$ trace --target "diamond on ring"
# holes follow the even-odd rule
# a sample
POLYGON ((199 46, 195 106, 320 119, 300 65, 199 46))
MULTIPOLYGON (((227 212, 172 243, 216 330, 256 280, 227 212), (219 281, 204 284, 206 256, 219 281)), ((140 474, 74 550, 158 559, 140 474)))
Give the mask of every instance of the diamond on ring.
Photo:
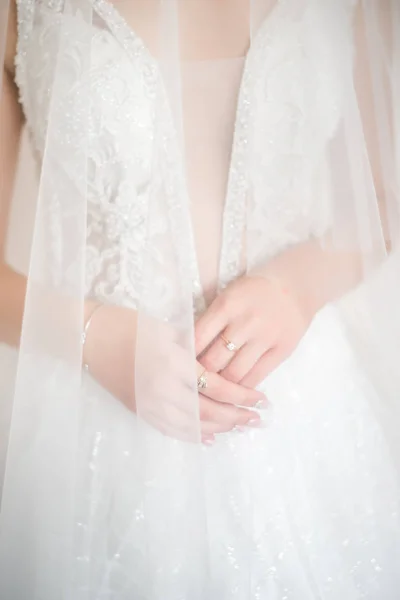
POLYGON ((207 375, 206 371, 204 371, 197 380, 197 386, 198 390, 202 389, 206 389, 208 384, 207 379, 207 375))
POLYGON ((239 349, 238 348, 235 343, 226 338, 222 335, 221 334, 221 338, 225 344, 225 347, 231 352, 235 352, 239 349))

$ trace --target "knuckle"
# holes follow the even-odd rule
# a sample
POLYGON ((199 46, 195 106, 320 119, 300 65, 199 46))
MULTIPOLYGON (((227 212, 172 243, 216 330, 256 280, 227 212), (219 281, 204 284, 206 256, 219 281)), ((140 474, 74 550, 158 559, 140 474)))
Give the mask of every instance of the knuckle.
POLYGON ((232 382, 228 381, 224 378, 221 377, 221 380, 219 392, 219 401, 223 401, 225 403, 229 405, 237 405, 240 400, 240 394, 235 388, 232 384, 232 382))
POLYGON ((233 302, 233 299, 231 293, 225 293, 218 297, 217 303, 218 309, 222 311, 224 313, 229 313, 231 310, 233 302))
POLYGON ((226 395, 226 383, 222 377, 220 376, 216 376, 215 379, 210 382, 210 389, 213 393, 218 399, 219 400, 223 399, 224 395, 226 395))
POLYGON ((201 362, 202 366, 207 370, 209 371, 213 371, 215 364, 215 360, 213 357, 212 353, 208 353, 202 357, 201 362))
POLYGON ((232 365, 225 368, 224 373, 224 377, 231 382, 232 382, 236 383, 240 381, 241 377, 241 375, 237 366, 232 365))
POLYGON ((251 412, 246 410, 241 409, 237 409, 236 420, 239 424, 244 425, 248 423, 251 418, 251 412))
POLYGON ((257 403, 259 398, 255 398, 247 393, 246 395, 245 391, 241 396, 240 403, 243 406, 250 407, 254 407, 257 403))
POLYGON ((212 418, 211 420, 219 424, 219 425, 223 424, 230 423, 231 419, 231 407, 226 405, 216 406, 218 405, 216 405, 212 412, 212 418))
MULTIPOLYGON (((266 328, 266 322, 265 315, 259 311, 253 311, 248 318, 248 327, 249 331, 253 332, 260 337, 260 332, 263 332, 266 328)), ((269 322, 267 326, 268 328, 269 322)))

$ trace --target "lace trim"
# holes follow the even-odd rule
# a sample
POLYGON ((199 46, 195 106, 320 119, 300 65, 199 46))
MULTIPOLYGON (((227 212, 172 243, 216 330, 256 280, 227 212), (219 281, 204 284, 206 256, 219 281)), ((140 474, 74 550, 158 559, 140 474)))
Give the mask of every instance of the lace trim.
POLYGON ((132 29, 114 6, 107 0, 90 0, 95 10, 105 22, 127 53, 141 59, 145 66, 145 75, 149 90, 149 97, 154 99, 157 86, 163 94, 166 113, 170 118, 165 121, 170 125, 163 128, 163 147, 167 166, 164 171, 166 196, 169 202, 169 215, 171 228, 174 233, 173 238, 175 246, 176 255, 180 257, 181 281, 185 282, 185 273, 191 272, 192 290, 195 314, 199 314, 205 310, 205 303, 196 254, 194 237, 190 221, 189 213, 184 209, 189 205, 183 201, 186 196, 184 178, 174 175, 177 165, 183 164, 176 147, 177 134, 173 126, 173 121, 168 101, 157 65, 141 39, 132 29), (181 252, 182 247, 189 249, 189 252, 181 252), (186 239, 186 244, 182 245, 182 241, 186 239))
POLYGON ((246 225, 247 199, 249 191, 249 168, 248 170, 250 125, 254 112, 254 107, 252 99, 255 80, 253 76, 253 65, 262 48, 266 33, 274 19, 278 16, 282 6, 288 3, 283 0, 277 0, 275 7, 263 22, 253 42, 247 55, 240 88, 238 105, 235 123, 235 128, 226 200, 223 219, 223 229, 219 270, 219 290, 223 289, 231 281, 235 279, 240 275, 243 246, 242 241, 246 225))

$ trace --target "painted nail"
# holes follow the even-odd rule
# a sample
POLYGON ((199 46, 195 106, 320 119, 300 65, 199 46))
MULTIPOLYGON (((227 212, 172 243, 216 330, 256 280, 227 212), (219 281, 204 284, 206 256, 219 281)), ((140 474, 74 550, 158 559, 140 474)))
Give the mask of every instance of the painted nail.
POLYGON ((269 408, 270 404, 268 399, 266 398, 265 398, 261 400, 257 402, 257 403, 255 406, 256 409, 260 410, 269 408))
POLYGON ((247 424, 247 427, 255 428, 259 428, 263 426, 260 418, 254 418, 250 420, 249 420, 247 424))
POLYGON ((246 431, 246 427, 242 426, 236 426, 235 429, 236 432, 240 433, 244 433, 246 431))
POLYGON ((204 436, 202 439, 202 441, 203 445, 210 446, 212 446, 213 445, 215 441, 215 437, 213 436, 204 436))

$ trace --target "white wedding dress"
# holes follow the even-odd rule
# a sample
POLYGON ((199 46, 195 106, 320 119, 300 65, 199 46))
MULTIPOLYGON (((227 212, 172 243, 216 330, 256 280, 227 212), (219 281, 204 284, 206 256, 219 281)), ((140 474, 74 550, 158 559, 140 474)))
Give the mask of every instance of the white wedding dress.
MULTIPOLYGON (((385 438, 372 409, 380 401, 352 351, 345 328, 335 307, 329 305, 319 313, 294 354, 262 384, 272 407, 262 412, 265 428, 220 436, 212 448, 188 447, 184 451, 197 456, 202 472, 203 535, 193 535, 200 513, 192 511, 182 486, 186 464, 182 459, 182 473, 176 469, 185 444, 164 438, 158 431, 148 431, 147 439, 159 464, 147 466, 159 477, 153 496, 151 481, 141 486, 144 459, 135 436, 137 419, 86 375, 82 392, 83 412, 78 463, 76 533, 72 550, 76 568, 67 600, 397 600, 400 593, 400 486, 385 438), (174 496, 163 506, 163 491, 174 496), (168 519, 181 524, 171 532, 168 519), (176 514, 170 515, 166 509, 174 503, 176 514), (144 510, 144 491, 151 516, 144 510)), ((337 123, 336 108, 340 94, 333 76, 307 80, 307 68, 326 70, 326 57, 299 56, 297 42, 310 23, 280 21, 278 6, 261 30, 247 57, 190 64, 182 74, 189 190, 194 228, 193 287, 199 313, 212 300, 218 288, 241 274, 245 261, 256 263, 324 230, 330 214, 312 193, 304 194, 304 205, 285 205, 284 185, 296 178, 296 163, 278 154, 285 143, 309 153, 310 164, 337 123), (242 206, 241 183, 246 161, 246 135, 256 122, 260 145, 269 135, 268 152, 276 155, 276 162, 250 165, 266 190, 266 209, 254 213, 249 228, 256 241, 261 229, 264 235, 249 258, 240 242, 245 211, 242 206), (258 120, 251 98, 260 99, 268 88, 268 108, 262 121, 258 120), (301 99, 299 85, 316 86, 315 94, 301 99), (303 125, 293 133, 293 121, 301 104, 303 125), (309 119, 318 119, 321 127, 309 131, 309 119), (283 88, 291 100, 284 107, 280 99, 283 88)), ((86 294, 102 301, 136 308, 144 227, 151 168, 154 66, 141 41, 107 0, 90 0, 106 27, 93 23, 92 68, 88 82, 92 96, 90 119, 86 269, 86 294)), ((30 0, 18 0, 19 26, 17 80, 30 134, 40 158, 45 148, 51 67, 58 9, 57 1, 44 2, 36 20, 36 34, 27 47, 30 0)), ((81 70, 78 39, 87 24, 71 15, 67 51, 72 69, 81 70)), ((79 117, 57 121, 57 137, 72 153, 78 150, 79 117)), ((171 149, 166 171, 177 170, 177 157, 171 149)), ((67 116, 77 104, 60 107, 67 116)), ((166 112, 165 136, 171 135, 166 112)), ((57 229, 51 243, 57 247, 57 229)))

